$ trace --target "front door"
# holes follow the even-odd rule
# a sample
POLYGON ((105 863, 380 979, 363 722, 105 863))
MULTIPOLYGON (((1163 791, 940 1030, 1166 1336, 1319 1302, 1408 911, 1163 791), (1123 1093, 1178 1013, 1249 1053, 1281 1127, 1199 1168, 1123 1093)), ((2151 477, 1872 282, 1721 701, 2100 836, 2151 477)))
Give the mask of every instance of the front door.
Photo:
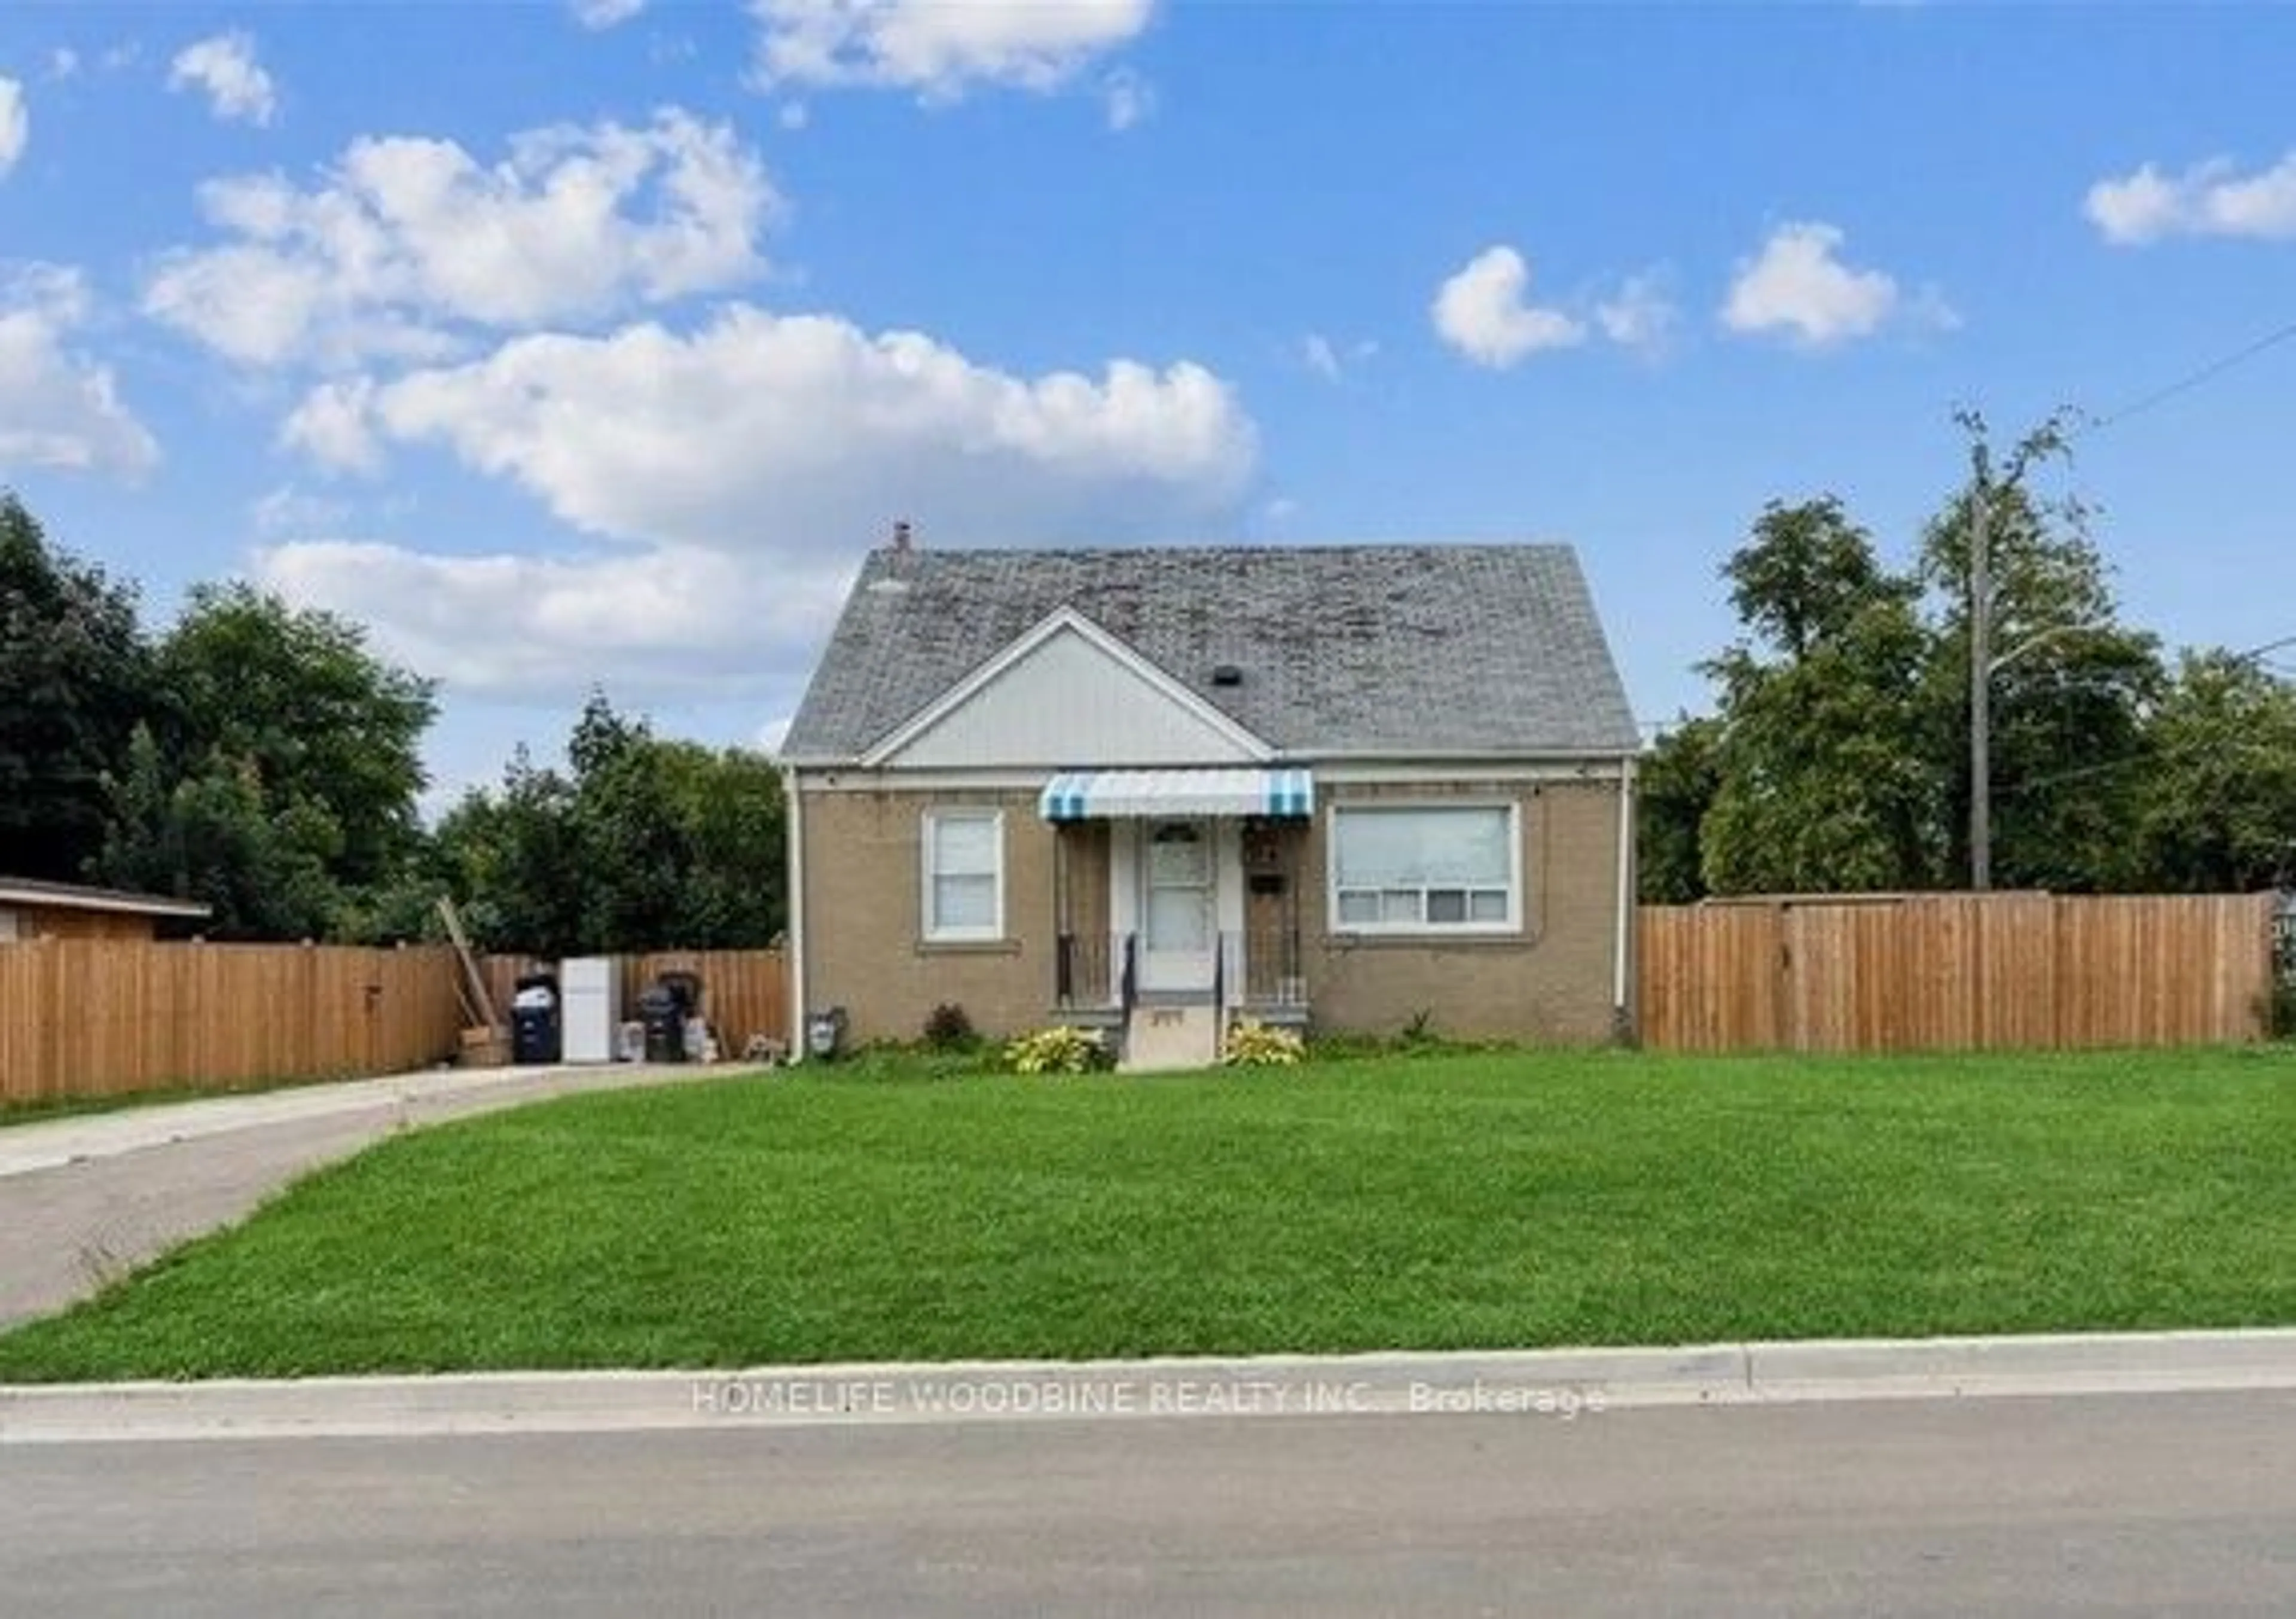
POLYGON ((1207 823, 1197 820, 1146 823, 1143 827, 1144 920, 1140 986, 1144 990, 1168 992, 1209 991, 1212 988, 1216 945, 1213 843, 1207 823))

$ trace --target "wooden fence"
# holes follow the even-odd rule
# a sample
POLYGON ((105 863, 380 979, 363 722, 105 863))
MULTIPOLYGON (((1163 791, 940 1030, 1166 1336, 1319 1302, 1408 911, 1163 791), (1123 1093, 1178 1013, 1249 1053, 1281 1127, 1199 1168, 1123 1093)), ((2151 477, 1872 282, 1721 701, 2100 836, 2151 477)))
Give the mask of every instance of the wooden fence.
MULTIPOLYGON (((457 990, 461 968, 445 946, 390 949, 84 940, 45 940, 0 945, 0 1104, 116 1096, 176 1088, 226 1088, 285 1081, 346 1079, 416 1070, 457 1056, 465 1019, 457 990)), ((754 1035, 790 1040, 784 957, 777 951, 664 953, 621 957, 626 1015, 636 1015, 636 994, 664 970, 693 970, 703 979, 703 1011, 728 1058, 739 1058, 754 1035)), ((509 1019, 512 983, 525 958, 491 956, 481 962, 501 1019, 509 1019)))
MULTIPOLYGON (((673 951, 619 956, 620 995, 624 1019, 637 1017, 637 996, 662 973, 679 970, 697 974, 702 985, 701 1015, 715 1032, 726 1058, 740 1058, 754 1036, 787 1043, 793 1038, 788 1007, 788 972, 785 955, 777 950, 727 950, 720 951, 673 951)), ((554 971, 557 964, 526 957, 496 955, 481 958, 481 970, 500 1015, 507 1017, 516 978, 529 970, 554 971)))
POLYGON ((226 1087, 296 1079, 344 1078, 415 1069, 454 1055, 460 1024, 451 952, 442 949, 375 949, 286 945, 242 945, 89 940, 49 940, 0 946, 0 1102, 106 1097, 175 1087, 226 1087))
POLYGON ((1644 1045, 1655 1049, 1864 1051, 2160 1046, 2247 1041, 2262 1037, 2273 970, 2274 896, 2067 897, 2018 893, 1769 900, 1642 909, 1639 925, 1639 1028, 1644 1045))

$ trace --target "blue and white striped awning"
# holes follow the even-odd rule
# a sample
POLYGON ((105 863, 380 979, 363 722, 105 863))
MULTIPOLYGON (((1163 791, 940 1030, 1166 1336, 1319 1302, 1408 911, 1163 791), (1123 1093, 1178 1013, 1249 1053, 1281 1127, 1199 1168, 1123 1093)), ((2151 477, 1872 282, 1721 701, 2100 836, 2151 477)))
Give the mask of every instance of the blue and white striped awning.
POLYGON ((1307 818, 1314 811, 1314 788, 1310 771, 1305 768, 1228 768, 1077 771, 1055 776, 1040 795, 1041 814, 1051 822, 1110 818, 1255 815, 1307 818))

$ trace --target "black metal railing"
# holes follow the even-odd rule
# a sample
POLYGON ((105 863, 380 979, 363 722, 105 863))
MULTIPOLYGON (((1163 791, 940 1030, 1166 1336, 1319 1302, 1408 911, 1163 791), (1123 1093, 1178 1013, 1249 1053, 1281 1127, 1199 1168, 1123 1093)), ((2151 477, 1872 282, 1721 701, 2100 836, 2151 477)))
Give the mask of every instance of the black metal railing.
POLYGON ((1300 930, 1295 924, 1283 925, 1223 933, 1218 962, 1224 980, 1236 987, 1235 1003, 1247 1008, 1283 1009, 1305 1008, 1308 999, 1300 930))
POLYGON ((1128 1020, 1137 1000, 1137 963, 1136 939, 1134 934, 1127 933, 1121 936, 1121 970, 1119 990, 1119 1007, 1128 1020))
POLYGON ((1064 1009, 1101 1009, 1128 1003, 1128 992, 1124 982, 1130 975, 1130 935, 1094 934, 1062 932, 1056 935, 1054 1007, 1064 1009))

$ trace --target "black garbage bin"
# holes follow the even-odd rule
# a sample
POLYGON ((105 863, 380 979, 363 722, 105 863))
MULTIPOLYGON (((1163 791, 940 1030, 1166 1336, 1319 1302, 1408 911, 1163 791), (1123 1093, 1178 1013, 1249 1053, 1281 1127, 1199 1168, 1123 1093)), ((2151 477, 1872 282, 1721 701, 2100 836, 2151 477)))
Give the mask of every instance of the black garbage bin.
POLYGON ((644 1024, 645 1060, 656 1063, 672 1063, 687 1061, 686 1023, 698 1011, 700 1001, 700 978, 690 973, 674 972, 662 974, 654 983, 641 993, 638 1003, 640 1019, 644 1024))
POLYGON ((512 1060, 520 1064, 557 1064, 562 1057, 562 1001, 556 975, 549 973, 532 973, 521 975, 515 982, 512 1009, 512 1060))

